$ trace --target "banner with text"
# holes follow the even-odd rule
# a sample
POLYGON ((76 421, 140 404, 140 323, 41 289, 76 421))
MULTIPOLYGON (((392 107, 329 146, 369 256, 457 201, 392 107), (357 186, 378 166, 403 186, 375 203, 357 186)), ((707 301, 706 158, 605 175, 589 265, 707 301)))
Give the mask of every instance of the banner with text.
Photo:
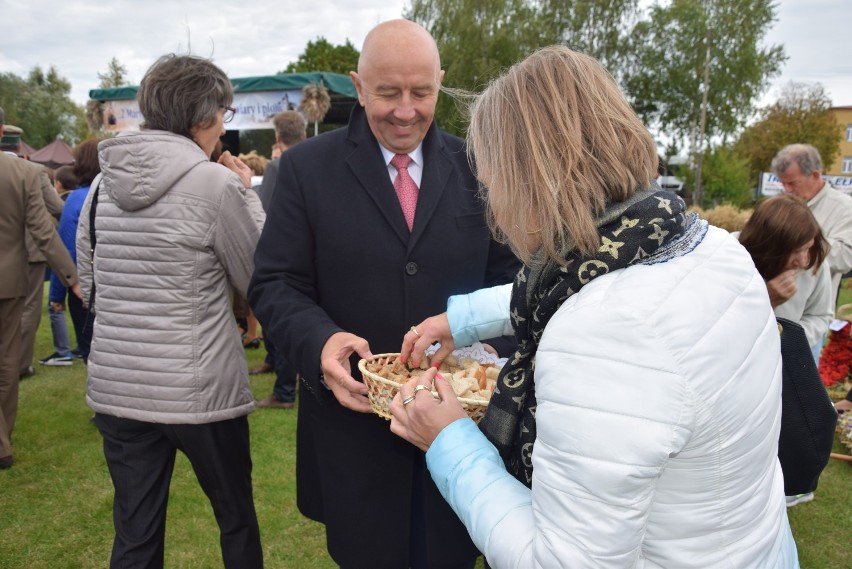
MULTIPOLYGON (((302 94, 300 90, 290 91, 262 91, 243 93, 236 93, 232 106, 238 110, 233 120, 224 126, 228 130, 273 129, 272 119, 277 113, 287 110, 296 110, 301 102, 302 94)), ((103 130, 107 132, 118 132, 138 130, 143 120, 138 104, 135 100, 112 100, 103 102, 103 130)))
MULTIPOLYGON (((771 196, 783 193, 784 188, 776 174, 764 172, 761 177, 759 193, 764 196, 771 196)), ((848 195, 852 195, 852 177, 843 176, 823 175, 823 179, 840 191, 848 195)))

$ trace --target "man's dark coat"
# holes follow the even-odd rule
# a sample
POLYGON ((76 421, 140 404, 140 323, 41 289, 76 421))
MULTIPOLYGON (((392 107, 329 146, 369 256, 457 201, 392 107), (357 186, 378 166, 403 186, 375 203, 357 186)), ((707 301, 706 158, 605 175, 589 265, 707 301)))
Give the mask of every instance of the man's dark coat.
MULTIPOLYGON (((356 105, 349 126, 303 142, 281 155, 275 191, 255 258, 256 268, 248 297, 265 332, 298 369, 302 380, 299 407, 297 466, 298 505, 304 515, 327 524, 328 550, 335 561, 345 567, 408 568, 408 548, 411 520, 412 482, 424 485, 426 496, 425 524, 431 568, 450 567, 477 555, 464 527, 438 493, 424 465, 423 452, 389 432, 389 422, 375 415, 352 412, 340 406, 320 378, 320 353, 327 339, 335 332, 346 331, 367 339, 372 353, 398 352, 405 332, 425 318, 445 311, 448 296, 512 281, 520 264, 507 248, 491 240, 475 178, 470 171, 463 141, 439 131, 433 122, 423 142, 424 168, 413 229, 410 234, 379 147, 362 109, 356 105)), ((356 356, 352 358, 353 377, 359 378, 356 356)))

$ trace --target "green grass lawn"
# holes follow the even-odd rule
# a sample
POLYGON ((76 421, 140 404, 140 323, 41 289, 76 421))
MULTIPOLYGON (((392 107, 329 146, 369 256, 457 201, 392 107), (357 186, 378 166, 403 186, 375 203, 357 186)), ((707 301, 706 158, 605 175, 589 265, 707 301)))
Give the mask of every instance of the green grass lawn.
MULTIPOLYGON (((14 438, 15 467, 0 473, 0 569, 101 568, 107 566, 112 542, 111 498, 112 488, 102 453, 100 435, 89 419, 92 414, 85 404, 85 367, 77 361, 72 367, 47 367, 36 364, 38 375, 21 382, 19 413, 14 438)), ((295 506, 295 411, 261 409, 250 416, 256 504, 267 568, 322 568, 335 566, 326 553, 323 527, 300 516, 295 506)), ((798 506, 788 511, 804 569, 852 569, 849 541, 852 534, 852 465, 832 460, 822 477, 815 501, 798 506)), ((221 566, 217 527, 209 504, 197 483, 187 460, 179 454, 171 487, 166 540, 166 568, 209 568, 221 566)), ((53 352, 46 314, 37 338, 36 359, 53 352)), ((270 394, 274 377, 270 374, 251 379, 256 398, 270 394)), ((265 353, 261 350, 248 350, 250 367, 258 365, 265 353)), ((852 302, 852 291, 845 290, 840 302, 852 302)), ((849 452, 837 445, 836 452, 849 452)))

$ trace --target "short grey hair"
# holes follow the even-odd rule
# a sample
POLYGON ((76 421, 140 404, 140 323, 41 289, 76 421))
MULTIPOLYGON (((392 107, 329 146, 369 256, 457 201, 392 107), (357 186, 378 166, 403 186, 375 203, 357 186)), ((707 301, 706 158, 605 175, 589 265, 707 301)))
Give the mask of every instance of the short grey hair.
POLYGON ((159 58, 148 70, 140 83, 137 98, 144 121, 141 125, 142 129, 164 130, 192 138, 191 132, 194 127, 205 127, 212 124, 220 109, 231 104, 234 96, 233 88, 226 74, 208 59, 195 56, 169 54, 159 58))
POLYGON ((814 146, 807 144, 791 144, 781 149, 772 160, 771 169, 776 175, 780 175, 787 171, 794 163, 798 165, 802 175, 807 175, 815 171, 821 173, 823 168, 821 158, 818 151, 814 146))
POLYGON ((306 138, 307 121, 301 112, 291 110, 282 112, 275 115, 273 119, 273 125, 280 140, 289 147, 294 145, 306 138))

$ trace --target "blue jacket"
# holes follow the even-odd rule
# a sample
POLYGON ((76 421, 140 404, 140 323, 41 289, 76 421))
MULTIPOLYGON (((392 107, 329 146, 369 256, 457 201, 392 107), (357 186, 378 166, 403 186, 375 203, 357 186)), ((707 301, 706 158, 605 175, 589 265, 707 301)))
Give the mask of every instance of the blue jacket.
MULTIPOLYGON (((76 233, 81 210, 91 186, 81 186, 70 193, 67 198, 62 212, 57 230, 63 243, 69 252, 76 266, 77 259, 76 250, 76 233)), ((63 302, 67 294, 67 290, 56 275, 51 272, 49 295, 49 302, 63 302)))

